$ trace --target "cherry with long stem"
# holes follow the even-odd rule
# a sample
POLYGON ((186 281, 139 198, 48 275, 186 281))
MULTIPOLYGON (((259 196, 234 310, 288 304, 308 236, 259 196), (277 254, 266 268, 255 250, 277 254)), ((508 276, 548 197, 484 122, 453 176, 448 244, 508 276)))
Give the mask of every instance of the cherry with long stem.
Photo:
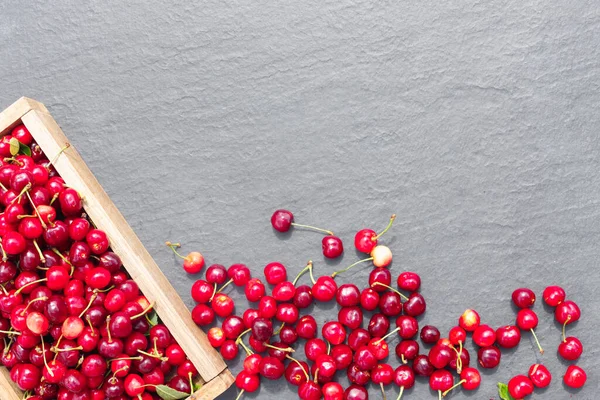
POLYGON ((387 289, 392 291, 399 295, 402 299, 406 301, 410 299, 396 289, 392 288, 392 287, 381 282, 375 282, 371 285, 374 286, 381 286, 387 288, 387 289))
POLYGON ((373 260, 373 257, 371 257, 364 259, 360 260, 341 270, 336 271, 332 273, 331 277, 335 278, 338 274, 345 272, 349 270, 355 266, 359 264, 373 260))

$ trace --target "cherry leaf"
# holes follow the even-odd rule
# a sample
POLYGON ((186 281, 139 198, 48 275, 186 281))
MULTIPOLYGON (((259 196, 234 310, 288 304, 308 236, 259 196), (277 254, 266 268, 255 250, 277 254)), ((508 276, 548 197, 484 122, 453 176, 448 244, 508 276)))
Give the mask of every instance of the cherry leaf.
POLYGON ((158 324, 158 317, 155 311, 154 310, 146 314, 146 318, 148 322, 151 326, 154 326, 158 324))
POLYGON ((190 396, 190 393, 182 392, 175 390, 168 386, 164 385, 158 385, 155 387, 157 395, 164 400, 178 400, 186 398, 190 396))
POLYGON ((20 147, 19 152, 25 155, 30 156, 32 155, 30 147, 22 143, 20 143, 20 147))
POLYGON ((11 155, 15 156, 16 155, 19 153, 21 143, 15 138, 14 137, 9 140, 10 151, 11 155))
POLYGON ((508 390, 508 386, 506 384, 499 382, 498 385, 498 392, 501 400, 514 400, 514 399, 510 394, 508 390))

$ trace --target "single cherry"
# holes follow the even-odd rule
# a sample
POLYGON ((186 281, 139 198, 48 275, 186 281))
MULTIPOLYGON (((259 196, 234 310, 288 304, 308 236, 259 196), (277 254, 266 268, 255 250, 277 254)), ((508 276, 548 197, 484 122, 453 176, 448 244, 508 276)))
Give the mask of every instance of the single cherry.
POLYGON ((517 375, 509 380, 508 385, 508 389, 509 393, 513 398, 518 399, 522 399, 527 396, 533 393, 534 387, 533 383, 527 376, 521 375, 517 375))
POLYGON ((364 253, 370 254, 374 247, 378 245, 378 240, 391 226, 397 215, 393 214, 390 219, 386 228, 379 234, 374 231, 370 229, 363 229, 357 232, 355 235, 354 243, 357 250, 364 253))
POLYGON ((482 368, 490 369, 498 366, 500 362, 501 357, 501 353, 499 349, 495 346, 491 346, 487 347, 483 347, 478 350, 478 361, 482 368))
POLYGON ((496 341, 501 347, 506 348, 512 348, 516 347, 519 343, 521 339, 521 335, 520 331, 518 327, 513 325, 508 325, 500 327, 496 330, 496 341))
POLYGON ((543 294, 543 298, 547 305, 551 307, 555 307, 562 303, 565 300, 566 296, 565 290, 559 286, 549 286, 544 289, 543 294))
POLYGON ((587 379, 587 375, 585 371, 580 367, 576 365, 570 365, 567 369, 563 378, 564 384, 570 387, 577 389, 583 387, 587 379))
POLYGON ((328 258, 335 258, 339 256, 343 253, 343 245, 342 241, 339 237, 332 235, 328 235, 322 238, 322 251, 324 256, 328 258))
POLYGON ((534 305, 536 298, 535 293, 531 289, 525 288, 519 288, 514 290, 512 294, 512 300, 515 305, 519 308, 530 308, 534 305))
POLYGON ((518 327, 522 330, 530 330, 535 340, 541 354, 545 352, 544 351, 540 344, 536 334, 534 330, 538 324, 538 319, 537 315, 533 310, 529 309, 521 309, 517 315, 516 322, 518 327))
POLYGON ((473 332, 480 324, 480 316, 476 311, 471 309, 467 309, 459 318, 458 323, 461 328, 468 332, 473 332))
POLYGON ((329 235, 333 235, 333 232, 319 228, 311 226, 299 224, 295 223, 293 214, 290 211, 282 209, 277 209, 273 214, 271 218, 271 224, 274 229, 280 232, 286 232, 293 226, 301 228, 305 228, 312 229, 318 231, 323 232, 329 235))
POLYGON ((543 388, 548 386, 551 382, 552 377, 550 372, 544 365, 540 364, 535 364, 530 367, 528 372, 528 376, 534 385, 538 388, 543 388))

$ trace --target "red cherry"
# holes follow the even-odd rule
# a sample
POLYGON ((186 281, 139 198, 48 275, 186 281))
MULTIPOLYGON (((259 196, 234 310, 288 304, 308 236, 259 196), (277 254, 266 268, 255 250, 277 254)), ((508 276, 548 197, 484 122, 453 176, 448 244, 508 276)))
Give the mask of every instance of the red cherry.
POLYGON ((420 337, 424 344, 433 344, 437 343, 440 338, 440 331, 435 327, 430 325, 426 325, 421 328, 420 337))
POLYGON ((266 265, 264 269, 264 274, 267 282, 272 285, 276 285, 287 280, 287 272, 286 267, 282 264, 278 262, 273 262, 266 265))
POLYGON ((398 399, 400 399, 405 389, 409 389, 414 386, 415 379, 415 375, 413 371, 410 366, 404 365, 400 365, 394 372, 394 381, 396 385, 400 387, 400 391, 399 394, 398 399))
POLYGON ((236 358, 239 352, 239 349, 237 344, 234 340, 226 339, 221 346, 220 351, 221 356, 226 360, 232 360, 236 358))
POLYGON ((20 124, 13 128, 11 132, 12 137, 16 138, 19 142, 28 146, 32 144, 33 140, 32 136, 26 127, 22 124, 20 124))
POLYGON ((533 310, 529 309, 521 309, 517 315, 516 322, 517 326, 522 330, 530 330, 535 340, 541 354, 545 353, 544 352, 535 333, 534 328, 536 328, 538 324, 538 319, 537 315, 533 310))
POLYGON ((213 285, 204 280, 196 280, 192 286, 191 291, 191 295, 194 300, 195 301, 202 304, 204 303, 208 303, 213 296, 215 290, 213 285))
POLYGON ((298 397, 302 400, 317 400, 321 399, 322 393, 320 386, 316 383, 312 381, 308 381, 301 384, 298 389, 298 397))
POLYGON ((245 294, 248 301, 252 302, 256 302, 260 300, 265 294, 266 290, 264 285, 259 279, 255 278, 249 280, 245 287, 245 294))
POLYGON ((347 327, 352 330, 359 328, 362 324, 363 319, 363 315, 362 311, 360 307, 344 307, 339 310, 338 315, 338 321, 343 325, 347 327))
POLYGON ((284 323, 291 324, 295 324, 299 317, 299 311, 296 306, 290 303, 283 303, 278 305, 276 315, 276 319, 284 323))
POLYGON ((343 253, 343 244, 340 238, 332 235, 328 235, 322 238, 322 251, 324 256, 328 258, 335 258, 339 256, 343 253))
POLYGON ((314 284, 312 288, 312 294, 315 299, 322 302, 326 302, 331 301, 335 297, 337 290, 337 285, 333 278, 329 276, 320 276, 314 284))
POLYGON ((26 240, 19 232, 12 231, 5 233, 2 239, 2 246, 5 252, 10 255, 16 255, 21 253, 25 250, 26 246, 26 240))
POLYGON ((353 384, 347 388, 344 392, 344 400, 368 400, 368 393, 367 389, 361 386, 354 384, 353 384))
POLYGON ((540 364, 533 364, 528 371, 528 375, 533 384, 538 388, 543 388, 548 386, 551 382, 552 377, 548 369, 544 365, 540 364))
POLYGON ((396 216, 394 213, 391 217, 387 227, 378 235, 376 232, 370 229, 363 229, 357 232, 355 236, 354 243, 357 250, 361 252, 369 254, 378 243, 378 239, 390 228, 394 221, 396 216))
POLYGON ((333 235, 334 234, 330 231, 315 227, 311 226, 294 223, 294 216, 290 211, 282 209, 277 209, 273 214, 271 218, 271 224, 274 229, 280 232, 286 232, 293 226, 311 229, 323 232, 329 235, 333 235))
POLYGON ((257 391, 260 385, 260 380, 258 375, 249 373, 248 371, 242 370, 236 378, 236 386, 243 391, 251 393, 257 391))
POLYGON ((281 361, 274 357, 268 356, 262 359, 260 365, 260 375, 268 379, 275 380, 279 379, 283 375, 285 370, 284 366, 281 361))
POLYGON ((337 345, 344 342, 346 338, 346 332, 343 326, 340 322, 335 321, 331 321, 324 324, 322 328, 322 337, 333 345, 337 345))
POLYGON ((359 328, 352 331, 348 337, 348 341, 347 342, 349 347, 354 351, 355 351, 360 347, 368 344, 371 339, 369 332, 361 328, 359 328))
POLYGON ((521 333, 517 326, 509 325, 507 326, 503 326, 498 328, 496 332, 496 340, 499 345, 504 348, 512 348, 516 347, 519 343, 521 338, 521 333))
POLYGON ((294 297, 296 288, 294 284, 288 281, 284 281, 277 284, 273 289, 272 293, 272 297, 276 299, 279 302, 286 302, 292 300, 294 297))
POLYGON ((317 338, 313 338, 306 341, 304 348, 305 353, 307 358, 311 361, 316 361, 317 357, 322 354, 327 354, 327 344, 322 340, 317 338))
POLYGON ((530 308, 534 305, 536 298, 535 293, 531 289, 525 288, 520 288, 513 291, 512 296, 513 303, 520 308, 530 308))
POLYGON ((229 267, 227 272, 229 277, 233 282, 237 286, 244 286, 251 278, 251 273, 249 269, 246 265, 237 263, 239 264, 234 264, 229 267))
POLYGON ((333 357, 337 370, 343 370, 347 368, 352 363, 353 359, 353 354, 352 350, 350 346, 344 344, 340 344, 332 347, 331 352, 331 356, 333 357))
POLYGON ((543 296, 544 301, 551 307, 555 307, 562 303, 565 300, 566 296, 564 289, 559 286, 549 286, 544 289, 543 296))
POLYGON ((565 337, 561 342, 558 347, 558 353, 566 360, 572 361, 578 359, 581 355, 583 351, 583 346, 581 342, 578 338, 574 337, 565 337))
POLYGON ((490 346, 488 347, 483 347, 478 350, 478 361, 482 368, 486 368, 489 369, 497 367, 499 365, 501 357, 501 353, 499 349, 495 346, 490 346))
POLYGON ((523 375, 517 375, 509 380, 508 385, 508 389, 509 393, 513 398, 518 399, 522 399, 527 396, 533 393, 534 386, 531 380, 527 377, 523 375))
POLYGON ((344 389, 339 383, 335 382, 329 382, 323 385, 322 391, 324 400, 343 400, 344 396, 344 389))
POLYGON ((307 371, 309 367, 307 363, 303 361, 294 361, 289 363, 285 370, 285 378, 290 384, 295 386, 299 386, 308 380, 307 375, 307 371))
POLYGON ((485 347, 490 346, 494 344, 496 340, 496 333, 493 328, 488 325, 483 324, 477 327, 473 333, 473 340, 477 345, 481 347, 485 347))
POLYGON ((555 319, 561 324, 568 325, 577 321, 578 321, 581 315, 581 311, 576 303, 570 300, 567 300, 558 305, 555 310, 555 319))
POLYGON ((211 304, 214 311, 217 315, 223 318, 230 316, 234 309, 234 303, 232 299, 228 296, 222 293, 217 293, 214 297, 211 304))
POLYGON ((480 318, 478 314, 475 310, 467 309, 460 317, 458 321, 459 326, 468 332, 473 332, 479 326, 480 322, 480 318))
POLYGON ((296 331, 299 337, 305 339, 311 339, 316 337, 317 333, 317 329, 318 329, 316 321, 311 315, 305 315, 300 318, 297 323, 296 327, 296 331))
POLYGON ((339 305, 343 307, 347 307, 356 306, 360 304, 360 290, 356 285, 352 284, 342 284, 338 289, 336 295, 336 300, 339 305))
POLYGON ((430 375, 429 384, 430 388, 435 391, 437 390, 441 398, 443 392, 447 391, 452 387, 454 383, 454 379, 452 375, 449 371, 443 369, 439 369, 435 371, 430 375))
POLYGON ((567 369, 565 375, 563 376, 563 380, 566 385, 572 388, 578 389, 584 386, 587 379, 587 375, 584 370, 580 367, 576 365, 570 365, 567 369))
POLYGON ((380 313, 375 313, 377 314, 373 314, 369 322, 368 329, 368 333, 373 337, 383 337, 388 332, 390 325, 389 319, 384 315, 380 313))
POLYGON ((370 371, 376 366, 378 361, 377 358, 371 349, 367 346, 361 346, 356 352, 354 356, 354 362, 358 368, 364 371, 370 371))
POLYGON ((419 355, 419 345, 417 341, 411 340, 403 340, 398 343, 395 349, 396 354, 401 360, 405 365, 408 361, 413 360, 419 355))
POLYGON ((225 336, 222 329, 219 327, 214 327, 210 329, 209 330, 207 334, 208 339, 212 347, 217 348, 221 346, 225 341, 225 336))
POLYGON ((368 311, 372 311, 376 309, 379 305, 380 297, 378 293, 374 289, 370 288, 366 288, 361 292, 360 299, 360 303, 363 309, 368 311))
POLYGON ((98 229, 91 229, 86 236, 86 241, 90 248, 92 252, 97 255, 100 255, 108 250, 109 245, 109 241, 107 236, 105 232, 98 229))
POLYGON ((417 273, 413 272, 402 272, 398 277, 397 284, 400 289, 412 292, 419 290, 421 283, 420 277, 417 273))
POLYGON ((385 292, 391 284, 391 273, 388 269, 382 268, 375 268, 370 272, 369 277, 369 287, 373 288, 376 292, 385 292))

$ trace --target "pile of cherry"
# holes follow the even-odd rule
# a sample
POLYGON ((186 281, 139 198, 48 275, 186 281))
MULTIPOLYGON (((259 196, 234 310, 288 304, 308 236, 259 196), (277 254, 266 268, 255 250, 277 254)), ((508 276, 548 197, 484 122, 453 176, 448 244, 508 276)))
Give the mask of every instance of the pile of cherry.
MULTIPOLYGON (((235 264, 227 268, 217 263, 206 268, 205 279, 197 280, 192 286, 191 295, 198 304, 192 311, 192 318, 198 325, 209 328, 208 339, 227 361, 236 358, 241 349, 245 354, 242 371, 237 375, 236 384, 241 393, 257 391, 261 378, 276 380, 283 377, 291 384, 297 386, 299 398, 305 400, 363 400, 369 398, 365 386, 371 382, 380 386, 385 399, 385 386, 395 383, 400 389, 398 399, 415 384, 415 376, 429 377, 430 388, 438 393, 440 399, 456 389, 476 390, 482 381, 479 370, 471 365, 471 356, 464 346, 469 334, 477 347, 477 364, 484 369, 497 368, 501 359, 501 348, 513 348, 520 343, 522 332, 530 331, 543 355, 543 351, 534 331, 538 323, 538 315, 531 309, 536 299, 534 292, 525 288, 515 290, 512 295, 513 302, 519 309, 515 323, 494 329, 482 323, 476 310, 468 309, 458 319, 458 323, 444 338, 435 326, 427 325, 420 328, 416 318, 426 311, 426 301, 419 292, 421 280, 416 272, 402 272, 395 280, 388 267, 392 260, 392 253, 388 247, 378 244, 379 237, 390 228, 396 216, 392 216, 386 229, 379 234, 370 229, 360 230, 355 237, 355 248, 370 255, 340 271, 314 279, 312 261, 293 280, 289 280, 285 266, 275 261, 264 268, 264 279, 273 287, 268 295, 266 285, 243 264, 235 264), (340 305, 337 320, 326 322, 320 330, 312 315, 301 315, 301 311, 315 302, 335 301, 340 305), (368 286, 362 289, 351 283, 338 286, 335 277, 362 262, 372 262, 374 267, 369 276, 368 286), (234 300, 222 291, 231 283, 243 288, 247 300, 257 306, 243 310, 243 315, 234 315, 234 300), (394 352, 400 364, 396 369, 384 362, 390 353, 388 341, 400 336, 394 352), (351 384, 347 389, 333 379, 339 370, 344 370, 351 384), (363 329, 363 310, 375 312, 369 320, 367 329, 363 329), (310 276, 311 284, 299 284, 299 280, 306 271, 310 276), (422 349, 416 340, 417 335, 430 349, 422 349), (215 315, 222 318, 221 324, 214 327, 215 315), (303 352, 306 360, 301 360, 297 354, 303 352), (389 330, 393 322, 396 329, 389 330), (398 289, 391 286, 394 280, 398 289)), ((563 339, 558 349, 560 356, 569 361, 578 359, 584 350, 581 343, 576 337, 565 337, 565 327, 581 318, 577 303, 565 299, 565 291, 557 286, 548 286, 543 293, 544 302, 555 308, 555 318, 563 327, 563 339)), ((526 375, 517 375, 506 384, 499 384, 499 393, 502 399, 521 399, 532 393, 534 389, 549 386, 552 376, 543 364, 533 364, 526 375)), ((270 220, 274 229, 283 233, 293 226, 320 230, 327 234, 323 240, 323 254, 327 257, 338 257, 343 251, 342 241, 329 231, 294 223, 292 212, 277 209, 270 220)), ((570 365, 563 376, 564 384, 573 388, 581 388, 587 379, 582 367, 570 365)), ((185 270, 196 274, 205 264, 200 253, 194 252, 184 257, 176 252, 177 244, 167 243, 184 261, 185 270)))
POLYGON ((136 399, 181 398, 192 392, 192 382, 198 373, 167 328, 157 320, 150 304, 124 270, 119 256, 111 251, 108 237, 103 231, 94 228, 83 212, 81 197, 75 189, 67 187, 24 126, 20 125, 0 140, 0 234, 2 259, 0 263, 0 363, 10 370, 10 376, 29 400, 117 400, 136 399))

